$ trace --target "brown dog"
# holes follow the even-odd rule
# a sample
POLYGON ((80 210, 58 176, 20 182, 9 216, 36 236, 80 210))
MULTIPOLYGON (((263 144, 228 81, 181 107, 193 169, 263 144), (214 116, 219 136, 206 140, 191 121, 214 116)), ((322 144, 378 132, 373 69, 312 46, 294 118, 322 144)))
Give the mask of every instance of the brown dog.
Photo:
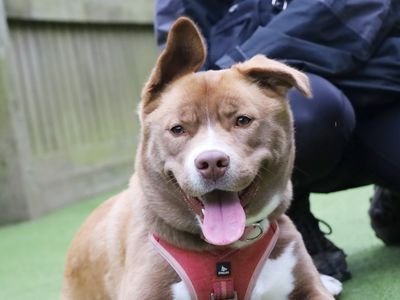
POLYGON ((290 220, 284 214, 292 196, 290 179, 294 158, 293 123, 286 95, 290 87, 295 87, 306 95, 310 95, 308 79, 304 74, 285 65, 262 56, 257 56, 228 70, 197 72, 205 60, 206 53, 202 38, 194 24, 186 18, 180 18, 172 27, 167 43, 143 91, 140 109, 141 130, 141 142, 137 152, 135 172, 131 180, 129 188, 97 208, 82 227, 71 246, 66 265, 62 299, 172 299, 196 298, 170 265, 155 249, 149 237, 152 233, 170 245, 200 253, 228 249, 240 251, 258 243, 258 238, 271 230, 273 224, 279 224, 279 229, 276 244, 268 258, 259 268, 257 277, 243 299, 334 299, 324 286, 305 248, 301 237, 290 220), (257 236, 243 239, 246 229, 252 226, 259 229, 257 236))

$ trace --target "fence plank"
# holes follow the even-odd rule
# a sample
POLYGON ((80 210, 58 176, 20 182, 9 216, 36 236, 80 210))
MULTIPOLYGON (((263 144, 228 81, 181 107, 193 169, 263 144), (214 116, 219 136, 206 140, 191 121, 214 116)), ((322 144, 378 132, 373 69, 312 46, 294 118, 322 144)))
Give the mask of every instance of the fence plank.
POLYGON ((127 24, 109 24, 48 22, 9 19, 3 26, 8 26, 3 40, 9 44, 0 47, 0 94, 4 88, 6 106, 0 104, 0 127, 0 142, 8 145, 0 147, 0 223, 35 217, 83 198, 127 183, 133 168, 134 150, 138 140, 138 124, 136 116, 136 109, 142 86, 148 75, 158 53, 154 40, 152 27, 127 24), (12 155, 12 169, 3 166, 12 155), (8 84, 8 73, 12 73, 13 85, 8 84), (1 191, 8 185, 17 191, 1 191))
POLYGON ((147 24, 151 24, 153 20, 152 10, 153 6, 153 1, 145 0, 4 0, 6 10, 8 18, 12 19, 44 21, 59 22, 73 22, 115 23, 147 24))
POLYGON ((2 1, 0 1, 0 224, 23 219, 29 218, 30 214, 29 208, 29 204, 26 200, 27 195, 26 193, 27 189, 24 178, 29 175, 29 169, 25 167, 25 160, 29 158, 25 150, 29 147, 28 142, 26 128, 26 117, 23 111, 23 103, 16 101, 16 95, 12 86, 12 68, 9 60, 10 48, 10 42, 8 32, 8 27, 2 1))

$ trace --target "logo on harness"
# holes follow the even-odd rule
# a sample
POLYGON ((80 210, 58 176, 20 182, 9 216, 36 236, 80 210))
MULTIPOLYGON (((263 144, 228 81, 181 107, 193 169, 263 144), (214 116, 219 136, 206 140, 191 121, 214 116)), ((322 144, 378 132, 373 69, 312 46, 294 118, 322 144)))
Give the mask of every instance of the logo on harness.
POLYGON ((230 262, 218 262, 216 265, 216 273, 217 277, 221 277, 230 276, 231 272, 231 266, 230 262))

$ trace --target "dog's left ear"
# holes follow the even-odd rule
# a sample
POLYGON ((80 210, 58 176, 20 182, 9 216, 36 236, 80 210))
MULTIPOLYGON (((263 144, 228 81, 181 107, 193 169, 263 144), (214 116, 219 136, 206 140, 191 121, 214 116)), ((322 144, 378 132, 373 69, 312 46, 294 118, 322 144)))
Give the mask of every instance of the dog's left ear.
POLYGON ((309 80, 307 76, 303 73, 278 61, 269 59, 262 55, 257 55, 247 61, 231 67, 237 70, 248 79, 263 88, 271 90, 285 97, 289 89, 293 87, 297 88, 304 96, 308 97, 312 96, 309 80))
POLYGON ((199 70, 206 58, 206 50, 202 35, 196 26, 189 18, 181 17, 173 24, 169 32, 165 48, 158 59, 156 65, 151 74, 149 79, 142 92, 142 106, 145 113, 149 113, 157 107, 156 99, 169 83, 185 75, 199 70))

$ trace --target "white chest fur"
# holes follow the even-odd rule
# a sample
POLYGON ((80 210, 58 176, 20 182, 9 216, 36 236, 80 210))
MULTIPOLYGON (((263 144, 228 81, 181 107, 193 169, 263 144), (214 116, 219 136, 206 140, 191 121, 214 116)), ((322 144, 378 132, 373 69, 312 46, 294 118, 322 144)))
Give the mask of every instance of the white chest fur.
MULTIPOLYGON (((296 263, 296 258, 293 253, 294 242, 291 242, 286 248, 280 256, 275 259, 268 259, 264 265, 256 282, 251 298, 251 300, 262 300, 266 299, 281 300, 287 299, 294 287, 294 280, 293 269, 296 263)), ((184 283, 181 280, 180 282, 172 285, 173 299, 180 300, 190 300, 190 295, 184 283)))
POLYGON ((268 259, 264 265, 255 285, 251 298, 253 300, 262 300, 266 299, 281 300, 288 299, 289 294, 291 293, 294 287, 294 279, 293 270, 296 263, 296 258, 293 253, 294 243, 292 241, 286 248, 280 256, 275 259, 268 259))

